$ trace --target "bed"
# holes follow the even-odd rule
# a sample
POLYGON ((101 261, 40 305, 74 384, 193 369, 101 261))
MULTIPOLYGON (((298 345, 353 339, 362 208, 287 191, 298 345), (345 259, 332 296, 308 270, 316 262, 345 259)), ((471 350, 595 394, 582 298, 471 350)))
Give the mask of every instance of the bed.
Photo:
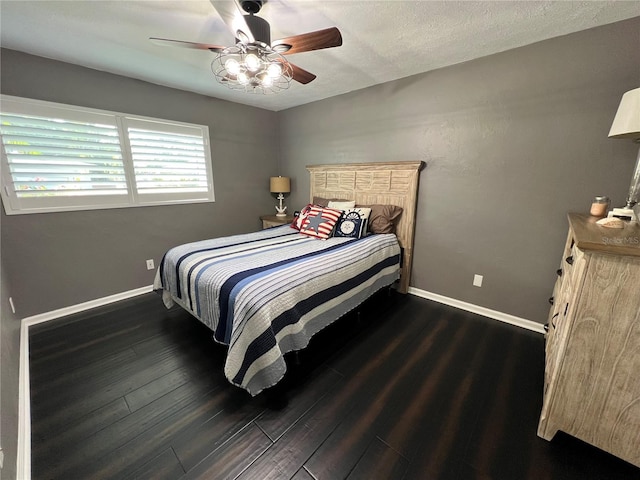
POLYGON ((387 163, 323 165, 310 166, 310 202, 315 198, 353 200, 359 205, 394 205, 404 209, 392 233, 369 235, 362 238, 338 237, 318 240, 286 225, 246 234, 200 241, 172 248, 166 253, 156 274, 154 289, 161 293, 166 306, 179 305, 211 329, 215 340, 228 347, 224 368, 226 378, 232 383, 255 395, 279 382, 287 370, 284 354, 305 348, 313 335, 355 308, 380 289, 395 284, 399 292, 406 293, 410 279, 418 179, 423 162, 393 162, 387 163))

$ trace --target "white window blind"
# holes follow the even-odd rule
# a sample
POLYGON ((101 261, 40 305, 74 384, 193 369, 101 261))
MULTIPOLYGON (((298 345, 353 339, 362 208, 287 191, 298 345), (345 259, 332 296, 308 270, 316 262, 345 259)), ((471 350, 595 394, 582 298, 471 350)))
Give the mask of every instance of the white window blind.
POLYGON ((200 196, 208 191, 209 183, 207 169, 206 140, 200 127, 153 122, 137 119, 126 119, 127 130, 134 172, 136 189, 141 202, 159 201, 163 198, 187 198, 200 196))
POLYGON ((0 100, 0 134, 2 142, 2 198, 7 214, 122 207, 156 204, 213 201, 213 185, 207 127, 127 115, 24 99, 2 96, 0 100))

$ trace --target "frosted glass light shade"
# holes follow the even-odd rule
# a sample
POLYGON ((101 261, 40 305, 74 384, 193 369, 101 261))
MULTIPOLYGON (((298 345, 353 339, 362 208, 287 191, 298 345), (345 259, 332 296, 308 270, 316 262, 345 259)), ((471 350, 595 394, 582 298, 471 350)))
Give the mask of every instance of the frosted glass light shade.
POLYGON ((226 61, 224 65, 227 71, 228 72, 233 75, 237 75, 240 71, 241 69, 240 64, 235 58, 231 58, 227 60, 226 61))
POLYGON ((247 84, 249 83, 249 79, 248 75, 244 72, 240 72, 239 74, 238 72, 237 78, 240 84, 247 84))
POLYGON ((282 71, 282 69, 280 65, 276 63, 273 63, 268 66, 267 70, 267 74, 272 78, 277 78, 281 75, 282 71))
POLYGON ((263 86, 268 87, 272 85, 273 83, 273 78, 266 74, 260 76, 259 79, 262 85, 263 86))
POLYGON ((256 72, 259 68, 260 70, 261 62, 260 60, 256 55, 252 54, 248 54, 245 59, 245 63, 248 70, 252 72, 256 72))

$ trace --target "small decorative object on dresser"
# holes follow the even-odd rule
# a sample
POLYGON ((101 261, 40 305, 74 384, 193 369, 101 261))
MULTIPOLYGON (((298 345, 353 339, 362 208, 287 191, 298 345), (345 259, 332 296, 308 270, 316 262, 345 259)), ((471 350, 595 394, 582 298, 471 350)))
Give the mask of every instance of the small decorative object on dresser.
POLYGON ((286 224, 290 223, 294 220, 294 216, 286 216, 268 215, 264 215, 259 218, 262 222, 262 228, 265 229, 286 224))
POLYGON ((593 201, 590 210, 590 214, 595 217, 599 217, 601 218, 606 216, 609 203, 608 197, 604 196, 596 196, 593 201))
POLYGON ((538 436, 550 441, 557 431, 561 430, 640 467, 640 308, 640 224, 624 222, 623 229, 607 229, 597 224, 595 217, 578 214, 569 214, 569 232, 551 303, 546 341, 546 356, 543 405, 538 428, 538 436))

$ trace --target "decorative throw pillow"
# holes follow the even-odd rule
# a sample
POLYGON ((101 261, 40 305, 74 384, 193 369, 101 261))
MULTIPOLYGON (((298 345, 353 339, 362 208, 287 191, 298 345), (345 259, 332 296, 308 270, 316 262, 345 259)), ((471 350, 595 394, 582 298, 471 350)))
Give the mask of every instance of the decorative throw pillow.
POLYGON ((334 236, 339 237, 345 237, 360 238, 366 235, 368 220, 371 212, 371 208, 352 208, 344 211, 337 224, 334 232, 334 236))
POLYGON ((290 226, 296 230, 300 230, 303 224, 313 205, 311 204, 307 204, 294 219, 290 226))
POLYGON ((379 234, 382 233, 395 233, 395 226, 403 210, 402 207, 391 205, 369 205, 365 206, 358 206, 361 208, 367 207, 371 208, 371 213, 369 218, 368 227, 369 231, 379 234))
POLYGON ((355 201, 339 200, 331 200, 328 204, 329 209, 330 208, 334 208, 342 210, 345 210, 350 209, 355 207, 355 201))
POLYGON ((304 220, 300 229, 300 233, 314 237, 324 239, 328 238, 341 215, 342 211, 337 209, 325 208, 313 205, 304 220))

